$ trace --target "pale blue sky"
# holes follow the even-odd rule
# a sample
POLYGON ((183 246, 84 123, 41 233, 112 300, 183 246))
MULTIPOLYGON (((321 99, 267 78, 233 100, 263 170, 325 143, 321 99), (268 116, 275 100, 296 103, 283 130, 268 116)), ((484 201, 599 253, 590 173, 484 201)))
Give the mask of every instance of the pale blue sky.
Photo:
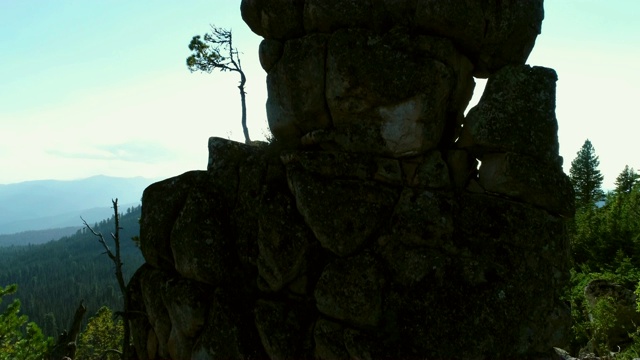
MULTIPOLYGON (((267 130, 264 106, 266 98, 265 75, 258 62, 257 50, 260 40, 241 20, 238 0, 0 0, 0 184, 39 179, 74 179, 100 174, 119 176, 170 177, 189 170, 207 168, 207 138, 213 135, 242 141, 237 76, 231 73, 190 74, 185 65, 190 37, 208 31, 210 23, 232 29, 247 76, 248 122, 253 139, 262 139, 267 130)), ((561 154, 565 159, 565 172, 584 141, 589 137, 600 157, 606 188, 611 188, 616 177, 626 164, 640 169, 636 98, 640 93, 640 24, 636 20, 640 14, 640 0, 545 0, 546 15, 541 35, 529 60, 530 64, 555 68, 559 76, 557 100, 561 154)))

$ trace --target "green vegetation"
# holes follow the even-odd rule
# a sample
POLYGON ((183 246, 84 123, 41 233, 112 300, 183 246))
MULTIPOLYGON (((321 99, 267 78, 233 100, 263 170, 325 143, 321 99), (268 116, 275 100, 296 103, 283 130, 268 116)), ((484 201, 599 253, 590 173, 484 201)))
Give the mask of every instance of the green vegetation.
POLYGON ((603 176, 597 168, 599 165, 599 159, 595 154, 595 150, 590 141, 587 139, 578 153, 576 158, 571 162, 570 176, 575 192, 576 208, 581 209, 585 207, 592 206, 597 202, 603 200, 604 194, 601 188, 603 176))
POLYGON ((87 326, 79 336, 78 345, 78 349, 76 353, 76 358, 84 360, 113 360, 120 359, 120 354, 122 351, 122 342, 124 330, 123 322, 121 319, 115 320, 112 311, 107 307, 103 306, 97 312, 88 322, 87 326))
POLYGON ((576 356, 579 349, 585 349, 600 356, 611 356, 615 353, 615 359, 630 359, 638 356, 640 349, 640 334, 638 329, 629 329, 627 338, 622 340, 610 338, 612 329, 620 326, 619 310, 611 297, 605 296, 594 304, 588 304, 583 290, 592 280, 604 279, 640 294, 640 186, 637 173, 627 165, 616 180, 616 190, 605 195, 600 188, 603 178, 597 168, 599 162, 591 143, 587 140, 572 163, 571 178, 576 190, 576 200, 577 210, 571 236, 571 252, 573 260, 573 268, 571 272, 571 287, 567 292, 567 298, 572 305, 573 328, 572 351, 576 356), (594 204, 601 199, 605 203, 599 207, 594 204))
POLYGON ((616 187, 616 193, 630 193, 640 177, 633 169, 626 165, 624 169, 618 176, 615 183, 616 187))
MULTIPOLYGON (((41 326, 45 335, 56 337, 62 330, 67 329, 74 315, 79 301, 83 299, 90 314, 105 306, 114 309, 122 309, 123 302, 118 283, 114 274, 114 264, 104 253, 104 248, 88 230, 80 229, 72 236, 64 237, 59 240, 39 245, 0 247, 0 286, 7 284, 18 284, 21 290, 17 296, 22 302, 21 310, 33 321, 41 326)), ((126 281, 144 261, 140 251, 130 239, 139 234, 140 207, 128 209, 120 218, 121 252, 124 276, 126 281)), ((114 217, 108 220, 104 220, 91 226, 97 231, 107 235, 114 231, 114 217)), ((16 295, 7 295, 8 300, 12 300, 16 295)), ((5 309, 2 303, 0 310, 5 309)))
MULTIPOLYGON (((0 314, 0 360, 36 360, 41 359, 53 343, 53 339, 45 337, 39 327, 33 322, 28 322, 27 316, 19 314, 21 305, 19 300, 15 299, 0 314)), ((13 294, 17 291, 17 285, 9 285, 4 288, 0 287, 0 305, 5 296, 13 294)))

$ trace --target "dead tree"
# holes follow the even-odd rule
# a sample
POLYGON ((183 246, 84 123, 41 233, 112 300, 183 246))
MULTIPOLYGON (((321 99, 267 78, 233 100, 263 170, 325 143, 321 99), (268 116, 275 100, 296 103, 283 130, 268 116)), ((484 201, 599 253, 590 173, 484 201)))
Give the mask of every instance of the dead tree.
POLYGON ((82 218, 81 218, 85 226, 93 235, 97 237, 99 242, 105 250, 105 252, 115 265, 115 274, 123 299, 123 311, 119 313, 123 318, 124 335, 123 340, 121 358, 124 360, 128 360, 134 358, 132 348, 130 343, 129 302, 126 291, 126 287, 122 270, 123 264, 121 260, 120 243, 120 232, 121 228, 119 223, 118 200, 117 198, 112 201, 114 212, 114 222, 115 220, 114 233, 110 234, 114 243, 115 253, 111 250, 104 237, 101 233, 97 232, 82 218))
POLYGON ((82 301, 81 301, 76 311, 73 319, 70 325, 69 331, 63 331, 59 336, 50 354, 49 359, 58 360, 67 358, 71 359, 75 359, 75 355, 77 348, 77 339, 80 332, 81 325, 84 315, 87 310, 82 301))
POLYGON ((191 72, 200 71, 210 73, 217 69, 223 72, 229 71, 236 72, 240 75, 240 83, 238 87, 240 91, 242 116, 241 121, 246 144, 251 143, 246 122, 246 94, 245 89, 246 77, 242 69, 241 63, 238 50, 233 46, 232 31, 211 25, 212 33, 206 33, 203 39, 199 35, 193 37, 189 45, 189 49, 194 52, 186 60, 187 66, 191 72))

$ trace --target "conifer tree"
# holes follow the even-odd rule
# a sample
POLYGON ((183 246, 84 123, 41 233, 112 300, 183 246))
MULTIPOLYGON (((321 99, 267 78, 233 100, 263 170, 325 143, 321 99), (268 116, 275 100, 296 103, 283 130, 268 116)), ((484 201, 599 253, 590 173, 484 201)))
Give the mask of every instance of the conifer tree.
POLYGON ((202 37, 198 35, 193 37, 189 45, 189 49, 193 52, 186 60, 187 66, 191 72, 199 71, 210 73, 216 70, 224 72, 229 71, 238 73, 240 77, 240 83, 238 87, 241 99, 241 122, 246 144, 251 143, 247 126, 246 111, 246 94, 245 90, 246 78, 245 74, 242 68, 238 50, 233 46, 232 30, 211 26, 212 33, 207 33, 202 37))
POLYGON ((627 165, 626 164, 624 169, 618 176, 615 182, 616 188, 615 192, 619 194, 630 193, 634 186, 637 182, 640 177, 640 175, 627 165))
POLYGON ((78 359, 89 360, 103 360, 120 359, 120 355, 122 350, 124 327, 122 319, 114 320, 113 312, 107 307, 103 305, 98 311, 88 322, 85 330, 80 334, 78 348, 76 355, 78 359))
POLYGON ((591 142, 587 139, 580 150, 578 151, 577 156, 571 163, 570 178, 574 188, 576 204, 576 209, 583 209, 595 205, 595 203, 604 199, 604 193, 601 187, 604 176, 598 171, 599 159, 595 154, 595 150, 591 142))
MULTIPOLYGON (((53 339, 45 337, 39 327, 34 322, 28 322, 27 315, 20 315, 20 300, 14 299, 0 314, 0 360, 38 360, 42 358, 52 345, 53 339)), ((3 297, 14 294, 17 290, 17 285, 9 285, 5 287, 0 286, 0 303, 2 303, 3 297)))

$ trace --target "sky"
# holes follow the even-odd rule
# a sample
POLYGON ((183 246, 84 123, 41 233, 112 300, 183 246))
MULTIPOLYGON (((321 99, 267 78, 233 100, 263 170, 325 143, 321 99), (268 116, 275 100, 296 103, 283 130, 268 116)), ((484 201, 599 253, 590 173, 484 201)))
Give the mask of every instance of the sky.
MULTIPOLYGON (((210 24, 231 29, 247 76, 248 126, 253 140, 264 139, 268 131, 265 109, 266 93, 266 74, 259 65, 258 48, 261 38, 251 32, 241 18, 238 0, 0 0, 0 184, 43 179, 66 180, 84 178, 100 174, 121 177, 168 178, 190 170, 207 169, 207 139, 213 135, 243 142, 240 120, 239 77, 234 73, 190 74, 185 64, 192 36, 208 32, 210 24)), ((556 111, 559 125, 560 152, 564 159, 564 169, 568 174, 571 162, 586 139, 590 139, 600 160, 600 169, 605 177, 603 188, 612 189, 616 177, 626 165, 640 169, 640 138, 636 112, 640 86, 640 0, 546 0, 544 26, 527 63, 554 68, 558 74, 556 111)), ((483 89, 483 82, 479 80, 471 105, 479 98, 483 89)))

